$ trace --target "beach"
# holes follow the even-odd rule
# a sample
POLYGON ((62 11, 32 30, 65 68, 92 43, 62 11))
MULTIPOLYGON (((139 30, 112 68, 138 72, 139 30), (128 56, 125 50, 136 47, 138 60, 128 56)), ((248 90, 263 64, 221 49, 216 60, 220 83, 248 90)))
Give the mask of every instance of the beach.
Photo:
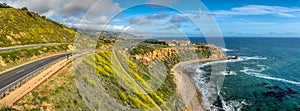
POLYGON ((183 72, 183 68, 188 65, 199 63, 215 61, 223 60, 227 58, 223 56, 219 57, 220 56, 214 56, 216 57, 201 59, 193 60, 189 61, 181 62, 175 65, 171 70, 172 73, 173 71, 174 77, 174 81, 177 87, 177 91, 181 97, 185 105, 185 110, 190 111, 188 110, 197 111, 209 111, 209 108, 206 108, 203 103, 202 98, 203 97, 199 90, 197 88, 195 84, 188 75, 183 72))

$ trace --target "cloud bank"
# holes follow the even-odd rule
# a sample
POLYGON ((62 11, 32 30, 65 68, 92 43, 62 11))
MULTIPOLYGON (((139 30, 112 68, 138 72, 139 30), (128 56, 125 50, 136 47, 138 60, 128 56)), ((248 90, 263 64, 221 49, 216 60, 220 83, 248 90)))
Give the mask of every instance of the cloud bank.
MULTIPOLYGON (((49 18, 53 18, 58 20, 69 26, 78 28, 79 27, 83 27, 92 24, 102 25, 108 22, 108 15, 115 13, 121 10, 123 8, 119 7, 119 4, 114 2, 111 0, 60 0, 0 0, 0 2, 6 3, 14 7, 20 8, 22 7, 26 7, 31 11, 33 11, 45 16, 49 18), (90 13, 88 17, 86 17, 83 21, 82 17, 85 15, 86 11, 90 13)), ((118 28, 120 27, 115 27, 118 28)))
POLYGON ((227 16, 244 15, 274 15, 282 17, 297 17, 297 13, 300 13, 300 8, 296 7, 292 8, 287 7, 275 6, 256 5, 245 5, 247 6, 231 8, 231 10, 223 10, 211 12, 217 16, 227 16))

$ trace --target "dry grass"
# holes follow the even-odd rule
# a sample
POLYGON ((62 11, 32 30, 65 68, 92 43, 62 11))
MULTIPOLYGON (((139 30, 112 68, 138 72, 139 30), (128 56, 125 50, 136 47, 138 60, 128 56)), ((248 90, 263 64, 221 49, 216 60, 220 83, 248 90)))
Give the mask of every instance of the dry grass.
POLYGON ((17 109, 18 110, 38 110, 42 109, 57 110, 89 110, 85 105, 84 101, 82 100, 80 95, 76 87, 74 80, 74 75, 72 71, 72 65, 69 65, 63 69, 58 73, 55 75, 42 85, 28 94, 14 105, 13 108, 17 109))

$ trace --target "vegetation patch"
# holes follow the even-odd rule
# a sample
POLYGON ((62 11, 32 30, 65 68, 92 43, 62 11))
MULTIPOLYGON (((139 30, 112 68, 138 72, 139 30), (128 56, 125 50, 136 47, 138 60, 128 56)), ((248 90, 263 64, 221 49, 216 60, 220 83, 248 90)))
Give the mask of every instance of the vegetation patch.
POLYGON ((2 71, 9 68, 25 63, 30 61, 35 60, 41 57, 54 54, 57 53, 63 52, 67 52, 68 49, 69 51, 69 44, 61 44, 63 45, 49 46, 43 46, 32 48, 18 49, 20 50, 13 50, 4 52, 0 52, 0 56, 2 64, 0 68, 0 71, 2 71))
POLYGON ((12 108, 18 110, 47 110, 45 109, 54 110, 85 110, 85 111, 89 110, 89 108, 85 106, 85 104, 80 95, 77 89, 74 79, 74 75, 72 71, 72 65, 69 65, 63 69, 58 73, 51 78, 42 85, 34 90, 19 101, 17 103, 16 102, 12 108))
MULTIPOLYGON (((147 66, 137 61, 132 58, 127 58, 124 53, 116 53, 122 57, 121 63, 127 63, 128 63, 129 69, 125 69, 119 72, 114 72, 112 67, 116 67, 118 69, 122 69, 121 66, 116 65, 112 66, 112 61, 111 57, 113 57, 113 51, 101 51, 97 53, 88 57, 83 60, 85 65, 89 65, 91 67, 95 67, 96 73, 95 73, 98 78, 104 85, 106 91, 110 96, 115 98, 118 102, 128 107, 140 109, 145 109, 154 107, 158 106, 162 108, 171 110, 175 106, 166 104, 165 103, 173 97, 170 96, 176 95, 176 87, 173 81, 174 76, 165 72, 167 76, 162 86, 156 90, 157 89, 151 89, 156 85, 151 83, 147 82, 151 76, 147 66), (140 94, 136 92, 146 91, 146 94, 140 94), (118 80, 124 81, 119 83, 118 80), (96 62, 94 65, 94 60, 96 62)), ((90 85, 88 77, 84 75, 83 79, 90 85)), ((95 87, 92 83, 90 87, 95 87)), ((118 64, 123 65, 125 64, 118 64)))
POLYGON ((75 38, 76 31, 50 19, 48 19, 44 16, 41 16, 34 12, 30 12, 25 6, 21 9, 12 8, 4 3, 5 4, 0 4, 0 47, 6 47, 20 45, 36 44, 51 43, 70 43, 74 41, 74 36, 75 38))

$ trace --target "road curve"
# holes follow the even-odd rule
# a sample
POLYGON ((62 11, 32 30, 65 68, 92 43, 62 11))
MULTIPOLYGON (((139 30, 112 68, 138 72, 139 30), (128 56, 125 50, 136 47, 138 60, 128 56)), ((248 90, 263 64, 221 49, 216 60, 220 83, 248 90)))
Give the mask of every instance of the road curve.
POLYGON ((67 56, 72 55, 72 53, 68 53, 66 54, 62 54, 53 56, 36 61, 25 65, 14 69, 0 74, 0 93, 2 93, 4 92, 12 86, 9 85, 11 85, 16 82, 17 82, 21 79, 27 77, 37 71, 37 69, 38 69, 42 68, 46 66, 50 63, 59 59, 67 56))

